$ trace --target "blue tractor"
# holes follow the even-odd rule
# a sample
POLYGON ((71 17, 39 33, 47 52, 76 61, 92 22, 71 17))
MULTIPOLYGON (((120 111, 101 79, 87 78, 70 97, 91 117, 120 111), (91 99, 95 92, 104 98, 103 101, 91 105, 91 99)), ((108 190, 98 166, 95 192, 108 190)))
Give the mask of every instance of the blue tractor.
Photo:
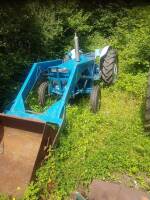
POLYGON ((67 58, 34 63, 19 92, 15 99, 7 106, 3 113, 0 114, 0 188, 0 192, 18 196, 25 190, 26 186, 35 176, 35 171, 41 164, 48 151, 49 147, 55 144, 65 121, 66 106, 69 100, 80 94, 90 94, 90 110, 95 113, 99 110, 101 95, 100 84, 96 84, 98 80, 103 80, 106 85, 111 85, 117 80, 118 72, 118 60, 116 51, 112 47, 107 46, 102 49, 96 49, 95 52, 87 53, 82 53, 79 49, 79 44, 77 35, 75 34, 74 40, 75 42, 75 48, 67 54, 67 58), (46 98, 57 97, 54 103, 41 113, 36 113, 26 108, 26 101, 30 93, 38 84, 38 99, 40 105, 44 106, 46 98), (99 59, 98 64, 96 61, 98 57, 99 59), (5 180, 10 180, 9 182, 5 180))

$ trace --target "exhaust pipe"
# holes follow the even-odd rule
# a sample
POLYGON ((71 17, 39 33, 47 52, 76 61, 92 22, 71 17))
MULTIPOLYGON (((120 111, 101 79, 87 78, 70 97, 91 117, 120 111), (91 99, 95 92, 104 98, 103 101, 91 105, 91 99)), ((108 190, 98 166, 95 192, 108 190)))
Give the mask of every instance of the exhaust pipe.
POLYGON ((78 63, 80 60, 79 46, 79 40, 77 35, 76 32, 74 37, 75 49, 75 58, 78 63))

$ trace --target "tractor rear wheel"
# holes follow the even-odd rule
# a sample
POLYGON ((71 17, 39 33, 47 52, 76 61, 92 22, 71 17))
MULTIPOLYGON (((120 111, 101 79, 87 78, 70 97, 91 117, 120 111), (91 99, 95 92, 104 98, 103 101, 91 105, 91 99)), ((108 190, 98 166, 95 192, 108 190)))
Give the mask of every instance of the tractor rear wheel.
POLYGON ((149 70, 148 76, 148 80, 147 93, 146 98, 145 113, 145 117, 144 115, 145 118, 144 123, 144 127, 146 131, 149 131, 150 129, 150 72, 149 70))
POLYGON ((113 49, 109 49, 107 53, 104 58, 101 59, 100 64, 102 79, 105 83, 106 85, 110 85, 116 82, 118 75, 118 59, 117 52, 113 49))
POLYGON ((45 105, 46 97, 48 94, 48 82, 45 82, 41 83, 41 84, 38 89, 38 100, 40 105, 43 106, 45 105))
POLYGON ((93 113, 96 113, 100 108, 101 93, 101 91, 99 85, 95 85, 95 87, 94 85, 90 96, 90 108, 93 113))

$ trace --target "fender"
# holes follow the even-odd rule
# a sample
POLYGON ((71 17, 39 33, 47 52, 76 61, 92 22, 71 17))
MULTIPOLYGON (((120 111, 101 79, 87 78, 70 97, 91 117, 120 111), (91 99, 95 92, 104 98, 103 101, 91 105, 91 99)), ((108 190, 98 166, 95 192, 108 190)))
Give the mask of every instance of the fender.
POLYGON ((106 55, 108 51, 111 47, 112 46, 106 46, 101 50, 100 54, 100 58, 104 57, 106 55))

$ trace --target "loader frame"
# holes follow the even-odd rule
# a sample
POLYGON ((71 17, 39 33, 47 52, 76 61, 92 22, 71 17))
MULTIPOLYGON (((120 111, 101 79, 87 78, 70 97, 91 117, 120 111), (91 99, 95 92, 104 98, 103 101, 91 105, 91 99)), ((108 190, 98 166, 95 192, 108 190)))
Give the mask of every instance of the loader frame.
POLYGON ((75 60, 70 59, 65 62, 62 60, 58 60, 34 63, 23 85, 22 86, 20 91, 15 99, 4 112, 7 116, 13 116, 26 119, 32 119, 44 122, 45 123, 55 124, 56 126, 61 127, 64 121, 65 109, 69 99, 79 94, 90 94, 95 80, 100 78, 100 74, 99 67, 95 63, 94 54, 93 53, 89 54, 84 54, 80 56, 80 62, 76 62, 75 60), (53 104, 46 110, 42 113, 32 113, 32 111, 29 112, 25 107, 25 102, 27 97, 29 93, 34 87, 41 75, 47 73, 48 79, 50 83, 49 86, 49 93, 56 94, 60 96, 59 100, 53 104), (51 84, 55 82, 55 86, 51 84), (65 85, 62 84, 65 80, 65 85))
POLYGON ((90 94, 92 90, 95 81, 101 79, 101 71, 99 65, 95 61, 97 56, 102 57, 107 53, 109 46, 108 46, 101 50, 97 49, 93 52, 79 55, 79 47, 77 37, 75 37, 76 43, 75 54, 75 58, 70 58, 67 60, 60 59, 35 63, 32 65, 31 69, 24 82, 17 96, 6 108, 3 113, 0 113, 0 187, 0 192, 10 194, 8 195, 21 196, 29 182, 34 179, 36 170, 42 163, 48 153, 49 148, 54 146, 65 121, 66 106, 69 100, 80 94, 90 94), (57 95, 59 98, 54 103, 41 113, 36 113, 26 108, 27 99, 30 93, 43 76, 46 76, 46 80, 48 80, 48 93, 52 95, 57 95))

